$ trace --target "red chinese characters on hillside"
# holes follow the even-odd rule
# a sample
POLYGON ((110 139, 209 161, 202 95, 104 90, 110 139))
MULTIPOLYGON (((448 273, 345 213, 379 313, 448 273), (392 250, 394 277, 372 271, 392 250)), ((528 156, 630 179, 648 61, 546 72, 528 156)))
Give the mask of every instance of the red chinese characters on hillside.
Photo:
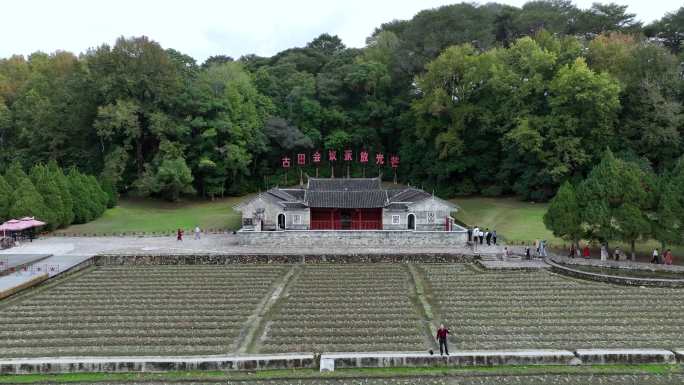
MULTIPOLYGON (((295 164, 298 166, 306 166, 309 162, 318 167, 323 160, 323 154, 318 150, 311 154, 309 159, 309 154, 305 153, 298 153, 291 156, 285 156, 281 157, 281 167, 287 169, 291 168, 295 164)), ((400 158, 396 155, 386 155, 381 152, 373 153, 373 159, 376 166, 383 167, 387 164, 392 168, 396 170, 400 164, 400 158)), ((360 164, 365 165, 370 162, 371 157, 371 153, 365 149, 358 152, 358 159, 354 155, 354 151, 350 149, 345 149, 341 154, 341 159, 346 162, 353 162, 356 158, 360 164)), ((329 149, 327 152, 327 162, 338 162, 338 151, 329 149)))

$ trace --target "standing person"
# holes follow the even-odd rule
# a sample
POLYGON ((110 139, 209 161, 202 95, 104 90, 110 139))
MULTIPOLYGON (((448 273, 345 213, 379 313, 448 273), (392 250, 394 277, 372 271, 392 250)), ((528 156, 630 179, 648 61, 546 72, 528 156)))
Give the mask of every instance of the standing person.
POLYGON ((574 258, 575 256, 575 244, 573 243, 572 242, 569 254, 569 258, 574 258))
POLYGON ((473 237, 474 243, 478 243, 479 233, 479 227, 477 226, 476 225, 473 231, 473 237))
POLYGON ((449 355, 447 341, 447 335, 450 334, 449 330, 442 324, 441 324, 439 329, 437 330, 436 339, 439 343, 440 351, 440 355, 443 355, 444 353, 448 356, 449 355))
POLYGON ((488 231, 490 230, 487 227, 486 232, 486 241, 488 246, 492 245, 491 244, 492 233, 488 231))
POLYGON ((600 250, 600 257, 601 261, 606 261, 608 256, 608 251, 605 245, 606 244, 602 244, 600 250))
POLYGON ((655 248, 653 251, 652 256, 651 263, 659 264, 660 262, 659 257, 658 248, 655 248))
POLYGON ((199 240, 200 239, 200 235, 201 231, 200 227, 197 225, 194 230, 195 240, 199 240))
POLYGON ((539 245, 540 251, 540 256, 543 257, 547 257, 546 246, 546 242, 545 240, 541 240, 540 243, 540 247, 539 245))
POLYGON ((585 259, 589 259, 590 257, 590 250, 588 244, 584 246, 583 252, 583 256, 585 259))
POLYGON ((497 243, 497 233, 495 229, 492 232, 492 240, 494 245, 498 244, 497 243))
POLYGON ((505 247, 504 250, 504 255, 507 259, 510 255, 510 253, 508 247, 505 247))
POLYGON ((537 238, 536 240, 535 238, 534 245, 536 255, 539 255, 540 251, 540 242, 537 238))
POLYGON ((526 245, 525 251, 525 255, 527 260, 531 260, 531 255, 530 246, 528 245, 526 245))
POLYGON ((472 242, 473 229, 470 225, 467 230, 468 238, 468 242, 472 242))
POLYGON ((618 261, 620 258, 620 251, 619 247, 616 247, 614 251, 614 253, 613 257, 615 261, 618 261))
POLYGON ((667 265, 671 265, 673 264, 673 260, 672 253, 670 249, 669 249, 665 252, 664 257, 664 263, 667 265))
POLYGON ((177 231, 177 241, 182 241, 183 239, 182 240, 183 234, 183 230, 179 228, 177 231))

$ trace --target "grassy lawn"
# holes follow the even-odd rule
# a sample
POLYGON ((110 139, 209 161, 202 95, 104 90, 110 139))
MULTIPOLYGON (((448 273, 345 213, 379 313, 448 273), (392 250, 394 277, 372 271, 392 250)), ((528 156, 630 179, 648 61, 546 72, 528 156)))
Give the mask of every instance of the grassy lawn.
MULTIPOLYGON (((552 247, 561 247, 569 243, 553 236, 543 223, 543 216, 547 209, 548 205, 544 203, 535 203, 525 202, 512 198, 462 197, 452 200, 462 208, 456 215, 457 219, 469 225, 492 229, 496 229, 498 235, 502 237, 506 242, 519 244, 523 242, 532 243, 536 239, 546 239, 552 247)), ((637 243, 637 251, 643 259, 647 259, 654 247, 660 248, 659 243, 652 241, 637 243)), ((680 256, 684 257, 684 246, 673 246, 672 250, 675 257, 680 256)), ((610 248, 619 245, 623 251, 629 251, 628 245, 612 243, 610 248)))
POLYGON ((60 234, 77 234, 139 232, 155 232, 172 231, 179 228, 191 229, 198 225, 203 229, 238 229, 240 224, 240 214, 231 208, 242 201, 243 197, 231 197, 212 201, 196 200, 173 203, 158 200, 142 199, 122 199, 117 207, 107 210, 101 218, 87 224, 75 225, 56 232, 60 234))
POLYGON ((546 229, 543 223, 543 216, 547 209, 547 204, 523 202, 513 198, 464 197, 455 199, 453 201, 461 207, 456 216, 458 220, 470 225, 497 231, 508 242, 532 241, 536 239, 545 239, 552 243, 563 243, 560 239, 554 237, 550 231, 546 229))

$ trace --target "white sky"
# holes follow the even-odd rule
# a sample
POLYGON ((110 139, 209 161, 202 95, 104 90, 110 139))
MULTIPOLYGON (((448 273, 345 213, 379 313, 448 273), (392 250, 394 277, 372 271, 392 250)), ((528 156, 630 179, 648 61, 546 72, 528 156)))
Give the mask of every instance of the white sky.
MULTIPOLYGON (((337 34, 347 46, 360 47, 365 46, 365 39, 382 23, 397 19, 410 19, 417 11, 461 1, 427 0, 191 0, 5 0, 0 3, 0 57, 43 51, 67 50, 78 54, 103 43, 113 43, 118 36, 136 36, 145 35, 158 42, 165 48, 173 48, 194 57, 200 63, 211 55, 224 54, 237 58, 243 54, 255 53, 262 56, 270 56, 284 49, 303 45, 322 33, 337 34)), ((617 3, 623 4, 643 22, 650 22, 678 9, 683 4, 676 0, 613 0, 617 3)), ((526 0, 498 0, 499 3, 521 6, 526 0)), ((588 8, 594 0, 574 0, 580 8, 588 8)))

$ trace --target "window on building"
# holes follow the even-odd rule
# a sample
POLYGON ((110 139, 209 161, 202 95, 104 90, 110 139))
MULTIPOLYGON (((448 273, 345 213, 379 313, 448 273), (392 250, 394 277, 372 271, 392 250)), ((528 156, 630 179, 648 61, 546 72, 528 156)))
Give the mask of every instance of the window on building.
POLYGON ((243 218, 243 226, 252 226, 253 224, 253 218, 243 218))
POLYGON ((392 224, 395 225, 399 225, 400 223, 400 215, 392 215, 392 224))
POLYGON ((435 213, 430 211, 431 212, 427 212, 427 222, 431 224, 435 222, 435 213))
POLYGON ((292 220, 293 224, 298 225, 302 224, 301 223, 301 215, 295 214, 293 215, 292 216, 292 220))

